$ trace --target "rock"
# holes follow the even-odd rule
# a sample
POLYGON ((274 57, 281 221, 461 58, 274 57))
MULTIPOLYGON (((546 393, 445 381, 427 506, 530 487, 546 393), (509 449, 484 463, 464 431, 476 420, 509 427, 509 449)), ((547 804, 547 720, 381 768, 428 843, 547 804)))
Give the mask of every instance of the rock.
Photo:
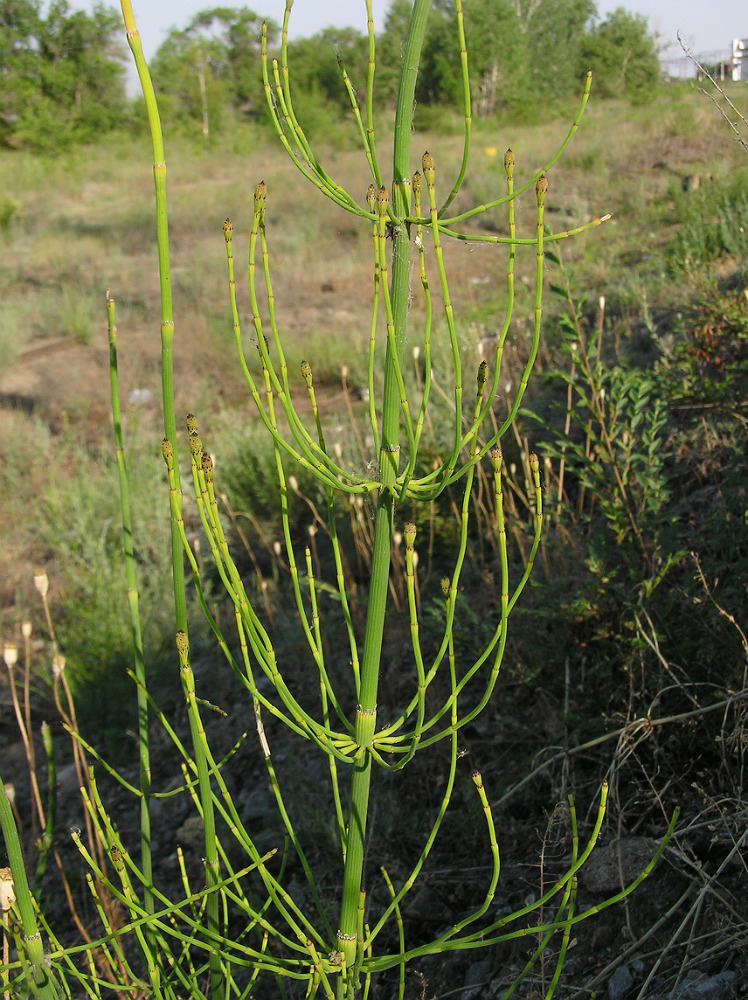
POLYGON ((58 800, 72 796, 79 797, 79 783, 75 763, 72 762, 57 768, 56 773, 58 800))
POLYGON ((624 964, 617 968, 611 977, 608 983, 608 994, 609 1000, 622 1000, 630 990, 634 984, 634 979, 628 965, 624 964))
POLYGON ((673 996, 673 1000, 727 1000, 734 995, 732 984, 736 976, 734 972, 726 971, 711 977, 703 977, 696 975, 689 976, 680 985, 673 996))
POLYGON ((256 824, 266 819, 272 810, 274 803, 272 792, 264 788, 257 788, 251 791, 237 793, 235 804, 242 823, 249 825, 256 824))
POLYGON ((440 925, 444 923, 447 918, 445 912, 444 901, 440 892, 425 883, 420 889, 417 887, 413 895, 409 895, 403 911, 409 919, 422 923, 440 925))
POLYGON ((583 888, 589 891, 611 893, 618 892, 637 877, 650 861, 656 849, 655 843, 647 838, 641 836, 624 837, 604 847, 597 847, 579 872, 579 881, 583 888))
POLYGON ((199 852, 204 850, 204 826, 202 818, 198 815, 194 815, 187 818, 180 826, 176 832, 178 842, 184 847, 190 847, 199 852))
POLYGON ((481 960, 470 965, 465 975, 464 982, 464 987, 471 987, 462 991, 461 996, 462 1000, 484 1000, 488 995, 486 992, 486 987, 491 977, 492 971, 492 963, 488 960, 481 960))

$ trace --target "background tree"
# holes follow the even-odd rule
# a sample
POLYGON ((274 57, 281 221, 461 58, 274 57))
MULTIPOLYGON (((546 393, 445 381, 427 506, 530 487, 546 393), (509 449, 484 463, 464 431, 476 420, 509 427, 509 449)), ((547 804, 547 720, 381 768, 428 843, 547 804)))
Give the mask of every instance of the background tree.
MULTIPOLYGON (((260 77, 261 30, 263 18, 247 8, 215 7, 197 13, 184 30, 172 29, 156 53, 152 67, 152 73, 167 118, 199 124, 206 140, 212 131, 220 130, 223 110, 228 108, 238 113, 251 114, 255 112, 255 103, 261 94, 260 77)), ((268 37, 271 45, 276 43, 279 30, 274 22, 267 19, 268 37)))
POLYGON ((120 123, 126 112, 123 57, 119 14, 98 2, 90 14, 71 10, 66 0, 54 0, 45 16, 37 0, 0 0, 0 68, 3 84, 0 100, 0 139, 5 145, 24 146, 45 151, 76 141, 86 141, 120 123))
MULTIPOLYGON (((596 10, 593 0, 463 0, 465 31, 470 51, 470 81, 475 114, 481 117, 497 112, 525 111, 537 104, 539 94, 543 95, 543 108, 574 95, 578 90, 577 67, 588 26, 596 10)), ((459 103, 461 85, 459 58, 453 27, 455 12, 454 0, 433 0, 416 95, 419 104, 459 103)), ((410 5, 407 0, 392 0, 379 46, 378 63, 386 63, 390 71, 388 78, 395 85, 410 5)))
POLYGON ((581 53, 580 72, 592 69, 595 79, 596 93, 603 97, 618 97, 625 96, 637 102, 651 100, 659 80, 660 71, 656 40, 649 31, 648 22, 643 15, 630 13, 622 8, 618 8, 584 38, 581 53))
POLYGON ((340 65, 344 67, 355 90, 364 96, 368 61, 368 37, 352 27, 341 28, 329 27, 309 38, 297 40, 289 45, 289 61, 294 67, 293 85, 295 94, 304 91, 306 104, 311 99, 322 99, 346 112, 350 107, 350 102, 341 81, 340 65))
POLYGON ((545 101, 563 99, 575 93, 578 89, 576 69, 587 30, 597 10, 594 0, 506 0, 514 10, 526 39, 528 64, 527 68, 536 94, 542 93, 545 101))
POLYGON ((479 117, 485 117, 497 111, 513 109, 520 102, 527 89, 529 64, 528 40, 516 11, 510 0, 468 0, 465 9, 465 30, 471 54, 470 78, 475 111, 479 117))
POLYGON ((29 91, 34 88, 37 63, 35 40, 41 24, 39 5, 35 0, 1 0, 0 5, 0 66, 2 70, 2 87, 0 91, 0 137, 5 144, 12 144, 13 129, 28 98, 29 91))

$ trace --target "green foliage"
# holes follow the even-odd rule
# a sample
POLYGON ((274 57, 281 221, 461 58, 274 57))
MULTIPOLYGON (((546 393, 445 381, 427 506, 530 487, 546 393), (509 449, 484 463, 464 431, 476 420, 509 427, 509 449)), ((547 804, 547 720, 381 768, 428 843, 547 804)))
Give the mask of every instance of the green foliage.
POLYGON ((540 4, 532 0, 519 0, 520 19, 528 40, 530 67, 534 80, 534 94, 544 102, 544 106, 566 99, 578 91, 579 85, 576 69, 587 26, 596 11, 594 0, 548 0, 540 4))
MULTIPOLYGON (((486 117, 497 112, 510 110, 523 100, 530 76, 530 42, 514 6, 506 0, 473 0, 465 6, 464 22, 466 39, 470 54, 470 84, 475 113, 479 117, 486 117)), ((462 92, 462 77, 458 52, 455 47, 454 18, 454 4, 442 5, 431 17, 437 22, 429 40, 424 61, 424 70, 419 88, 420 99, 428 103, 449 103, 460 107, 462 92)))
POLYGON ((724 180, 705 178, 694 191, 677 190, 672 193, 681 224, 670 249, 670 256, 675 268, 681 271, 693 272, 722 256, 729 256, 738 262, 748 258, 748 196, 745 189, 746 171, 737 171, 724 180))
POLYGON ((623 8, 618 8, 584 37, 581 47, 578 64, 581 76, 591 69, 595 80, 596 92, 603 97, 625 97, 636 103, 645 103, 653 98, 660 74, 656 41, 650 33, 647 20, 643 15, 630 13, 623 8))
MULTIPOLYGON (((41 534, 44 541, 61 555, 65 571, 63 579, 58 637, 67 657, 71 685, 77 694, 79 710, 85 725, 105 730, 122 724, 124 706, 132 725, 132 685, 125 673, 133 664, 132 641, 126 595, 122 585, 122 532, 117 491, 110 486, 116 474, 113 458, 99 454, 84 460, 79 454, 73 459, 73 444, 57 445, 58 454, 66 448, 70 460, 75 461, 76 476, 50 482, 45 492, 41 534)), ((163 496, 160 460, 135 445, 130 473, 136 513, 137 552, 140 596, 145 612, 145 628, 151 669, 158 668, 171 644, 168 639, 173 615, 168 564, 169 533, 159 497, 163 496)))
MULTIPOLYGON (((263 19, 248 8, 215 7, 197 13, 184 29, 173 29, 159 48, 153 61, 153 79, 162 101, 165 120, 192 128, 198 127, 207 141, 212 134, 221 134, 226 108, 237 114, 256 116, 262 105, 257 103, 258 83, 260 76, 260 44, 263 19)), ((271 20, 267 24, 268 36, 271 42, 277 37, 278 29, 271 20)))
POLYGON ((10 198, 5 194, 0 197, 0 231, 6 231, 9 229, 13 219, 17 213, 20 207, 20 203, 10 198))
POLYGON ((711 281, 702 281, 697 297, 678 324, 678 339, 672 351, 661 360, 658 372, 665 393, 678 407, 703 407, 711 410, 710 426, 718 436, 727 427, 734 433, 736 417, 745 407, 745 400, 748 395, 748 289, 723 291, 711 281))
MULTIPOLYGON (((484 118, 496 113, 514 116, 521 110, 524 117, 541 100, 543 108, 566 100, 578 92, 578 82, 575 71, 586 26, 596 7, 590 0, 558 0, 540 5, 532 3, 512 3, 508 0, 470 0, 464 7, 464 29, 469 52, 469 75, 474 115, 484 118)), ((462 102, 462 79, 459 48, 454 30, 455 6, 453 0, 433 0, 428 36, 425 42, 416 94, 418 104, 460 106, 462 102)), ((392 0, 380 44, 385 89, 396 84, 396 67, 411 5, 407 0, 392 0)))
MULTIPOLYGON (((153 145, 161 312, 162 452, 168 476, 172 575, 183 728, 148 704, 139 607, 159 609, 160 601, 136 580, 135 565, 159 564, 163 522, 149 506, 160 494, 137 447, 126 470, 119 398, 114 302, 107 296, 112 406, 138 698, 139 787, 114 773, 139 807, 139 857, 129 852, 117 822, 99 798, 93 769, 82 778, 88 848, 76 832, 103 928, 72 956, 46 921, 44 949, 26 893, 18 893, 25 925, 14 941, 19 956, 2 969, 4 987, 30 981, 43 1000, 72 990, 98 998, 102 977, 93 952, 121 992, 216 1000, 270 994, 357 1000, 390 974, 403 1000, 407 965, 423 958, 530 939, 529 959, 513 978, 510 993, 538 967, 549 999, 558 985, 573 931, 587 913, 577 907, 578 876, 603 830, 608 788, 603 784, 590 830, 582 835, 571 798, 567 801, 569 856, 532 901, 496 909, 493 905, 501 869, 496 825, 482 775, 461 775, 461 732, 477 720, 496 690, 511 616, 539 555, 544 514, 539 458, 526 454, 526 489, 518 489, 500 443, 511 436, 540 349, 546 246, 572 234, 545 232, 548 175, 577 130, 590 92, 586 88, 577 116, 540 171, 504 154, 502 184, 493 203, 476 205, 470 216, 501 206, 510 236, 488 248, 505 261, 506 301, 495 342, 481 361, 472 342, 469 353, 454 311, 445 242, 474 236, 446 211, 459 192, 468 166, 470 130, 466 127, 458 180, 427 151, 412 174, 413 106, 431 0, 414 0, 403 55, 393 132, 391 175, 381 173, 371 87, 358 126, 363 161, 372 180, 364 200, 324 171, 298 118, 287 74, 287 3, 280 60, 262 62, 265 91, 276 134, 297 169, 369 238, 370 282, 359 287, 372 310, 362 353, 367 357, 365 440, 346 401, 361 462, 351 460, 319 406, 312 362, 301 361, 295 381, 290 373, 271 277, 279 265, 265 210, 276 194, 264 181, 255 186, 247 268, 253 348, 242 331, 230 219, 223 224, 232 332, 248 397, 267 444, 261 451, 249 435, 226 470, 282 539, 272 546, 288 570, 288 605, 278 617, 247 587, 228 544, 219 506, 222 472, 204 446, 194 414, 188 415, 189 467, 181 461, 175 413, 173 288, 167 220, 166 167, 158 109, 129 2, 123 0, 123 16, 143 87, 153 145), (215 639, 214 654, 244 701, 240 745, 254 726, 257 763, 264 768, 279 813, 271 850, 265 852, 227 786, 235 753, 221 754, 205 714, 217 706, 197 695, 186 577, 215 639), (486 886, 445 931, 412 934, 403 904, 432 856, 449 811, 478 818, 486 856, 486 886), (150 781, 151 722, 163 726, 167 744, 179 754, 203 857, 196 893, 183 863, 172 903, 151 868, 150 781), (402 771, 436 743, 442 747, 443 782, 430 781, 431 817, 394 877, 367 864, 378 826, 370 820, 382 777, 402 771), (282 754, 270 755, 271 740, 322 760, 316 798, 326 806, 336 877, 319 868, 318 843, 300 832, 305 813, 294 804, 300 777, 282 787, 282 754), (532 248, 532 318, 519 380, 507 416, 493 411, 507 356, 515 345, 515 265, 519 249, 532 248), (498 565, 487 625, 458 593, 469 577, 469 539, 483 534, 478 518, 491 525, 498 565), (419 550, 431 558, 434 541, 410 519, 396 532, 401 518, 420 508, 432 522, 438 501, 454 508, 450 563, 441 584, 419 569, 419 550), (356 543, 368 556, 365 610, 354 602, 355 585, 338 530, 339 512, 364 508, 356 543), (510 488, 526 503, 528 528, 522 567, 510 566, 506 529, 516 530, 510 488), (318 522, 324 505, 331 558, 323 569, 311 534, 302 551, 298 536, 305 504, 318 522), (430 640, 421 633, 421 585, 428 607, 441 609, 430 640), (534 189, 534 218, 516 217, 517 196, 534 189), (229 606, 226 615, 214 609, 212 583, 219 578, 229 606), (292 631, 303 654, 302 668, 286 653, 292 631), (115 895, 123 917, 112 927, 106 904, 115 895), (401 675, 396 692, 387 691, 393 658, 401 675), (204 537, 208 568, 200 559, 195 537, 204 537)), ((113 504, 81 466, 72 482, 50 491, 47 513, 54 545, 76 572, 78 591, 59 633, 72 661, 83 646, 76 673, 120 709, 106 674, 120 641, 108 569, 119 546, 113 504)), ((222 9, 192 23, 182 65, 198 67, 202 134, 210 135, 207 77, 210 52, 203 30, 226 19, 222 9)), ((650 400, 649 390, 621 378, 615 384, 620 412, 636 421, 650 400)), ((624 899, 652 870, 674 829, 675 820, 647 866, 595 909, 624 899)), ((644 475, 621 433, 612 459, 633 481, 644 475)), ((0 817, 13 867, 24 866, 9 806, 0 817)), ((434 22, 433 73, 445 77, 439 22, 434 22)), ((465 60, 459 59, 463 94, 472 88, 465 60)), ((648 451, 654 455, 660 426, 654 417, 648 451)), ((616 504, 605 515, 620 534, 616 504)), ((574 229, 576 234, 600 223, 594 218, 574 229)), ((296 211, 303 202, 289 184, 296 211)))
POLYGON ((355 90, 362 96, 365 90, 368 60, 368 38, 353 27, 341 28, 328 28, 309 38, 297 40, 289 45, 289 61, 294 67, 293 85, 294 105, 298 104, 299 98, 304 97, 305 111, 315 102, 324 102, 341 114, 350 115, 350 102, 341 81, 341 70, 345 70, 355 90))
MULTIPOLYGON (((650 348, 645 366, 634 352, 623 350, 600 312, 593 317, 584 299, 573 295, 573 269, 562 268, 562 280, 554 289, 567 305, 561 323, 566 363, 548 377, 559 392, 545 430, 552 430, 553 440, 542 448, 555 460, 556 482, 548 485, 548 506, 555 496, 561 544, 573 547, 562 558, 567 567, 563 591, 551 581, 538 586, 539 613, 567 626, 566 646, 598 675, 642 666, 637 694, 645 703, 673 681, 656 650, 658 641, 673 643, 690 684, 724 682, 700 620, 690 610, 703 601, 704 587, 688 549, 693 548, 705 579, 718 581, 723 599, 733 605, 741 600, 748 563, 748 507, 745 496, 746 454, 745 400, 748 389, 748 299, 745 290, 726 292, 709 281, 668 338, 660 337, 650 348)), ((733 683, 740 684, 741 656, 734 637, 716 620, 710 624, 724 646, 722 663, 733 683)), ((673 705, 686 706, 675 690, 673 705)))
MULTIPOLYGON (((642 100, 651 96, 657 81, 657 54, 642 17, 618 10, 590 32, 586 29, 596 10, 592 0, 551 0, 543 4, 505 0, 469 0, 464 9, 464 27, 470 52, 469 83, 476 118, 497 114, 536 119, 538 108, 562 104, 578 92, 578 76, 592 66, 602 94, 642 100)), ((98 2, 89 13, 71 10, 67 0, 55 0, 45 15, 41 0, 0 0, 0 64, 3 68, 3 92, 0 96, 0 143, 45 151, 91 138, 128 122, 133 114, 125 99, 121 47, 114 41, 119 16, 98 2)), ((165 120, 206 142, 228 133, 237 120, 250 116, 267 120, 264 105, 259 99, 261 16, 246 7, 214 7, 198 12, 184 28, 171 30, 153 60, 153 75, 165 120)), ((289 47, 295 98, 308 114, 310 136, 321 136, 351 110, 340 81, 340 67, 344 67, 361 102, 365 90, 368 58, 368 38, 353 28, 327 28, 311 38, 294 41, 289 47)), ((461 106, 463 85, 454 0, 433 0, 416 93, 417 107, 461 106)), ((401 53, 412 5, 408 0, 392 0, 378 44, 377 100, 391 103, 397 88, 401 53)), ((278 42, 278 25, 266 22, 270 51, 278 42)))
MULTIPOLYGON (((264 536, 265 541, 272 543, 280 540, 283 535, 279 488, 273 448, 262 428, 252 423, 235 421, 229 414, 220 433, 221 469, 221 482, 235 511, 241 515, 250 515, 264 536)), ((291 490, 288 499, 288 520, 294 539, 304 541, 307 526, 313 518, 305 498, 324 512, 326 505, 326 494, 309 471, 295 468, 299 491, 291 490)))
POLYGON ((552 376, 567 386, 567 404, 564 408, 564 430, 548 448, 548 453, 563 463, 572 483, 567 484, 568 500, 589 526, 589 536, 597 550, 594 562, 604 561, 604 575, 618 575, 617 566, 626 567, 627 587, 640 587, 657 575, 657 569, 676 555, 668 531, 668 518, 663 515, 669 500, 665 459, 667 408, 656 373, 626 362, 615 363, 604 345, 604 329, 601 321, 590 333, 583 318, 585 299, 572 300, 573 269, 566 267, 563 272, 563 284, 551 287, 567 302, 568 311, 562 318, 568 369, 557 369, 552 376))
POLYGON ((125 113, 123 50, 115 39, 119 29, 119 15, 99 2, 94 5, 91 13, 71 9, 66 0, 54 0, 44 17, 40 3, 35 0, 4 0, 0 5, 0 64, 3 68, 3 91, 0 100, 0 142, 14 147, 22 146, 38 151, 49 151, 74 142, 87 141, 120 124, 125 113))

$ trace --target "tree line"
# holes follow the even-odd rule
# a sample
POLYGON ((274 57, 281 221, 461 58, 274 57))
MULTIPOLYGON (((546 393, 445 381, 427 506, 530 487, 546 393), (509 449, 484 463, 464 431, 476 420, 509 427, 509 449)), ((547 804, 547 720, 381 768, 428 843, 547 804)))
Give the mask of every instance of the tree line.
MULTIPOLYGON (((470 85, 475 115, 531 115, 534 107, 546 114, 550 105, 561 104, 578 92, 581 77, 592 68, 597 96, 622 96, 642 102, 652 95, 659 81, 658 49, 644 17, 620 9, 600 20, 594 0, 463 0, 464 20, 470 58, 470 85)), ((142 126, 140 103, 127 98, 125 66, 127 58, 119 13, 99 2, 90 13, 72 9, 66 0, 0 0, 0 142, 8 147, 51 151, 69 143, 92 140, 110 129, 142 126)), ((198 12, 184 28, 170 30, 151 63, 165 121, 210 138, 241 118, 264 120, 265 110, 259 82, 262 16, 245 7, 217 7, 198 12)), ((326 122, 349 111, 348 98, 341 83, 340 65, 344 65, 354 87, 364 88, 368 59, 368 38, 354 28, 329 28, 288 45, 293 85, 312 118, 321 114, 326 122)), ((433 0, 429 30, 421 63, 416 100, 422 109, 461 104, 463 87, 456 34, 454 0, 433 0)), ((393 99, 411 0, 392 0, 377 42, 377 101, 382 105, 393 99)), ((280 31, 276 22, 266 20, 270 51, 277 51, 280 31)))

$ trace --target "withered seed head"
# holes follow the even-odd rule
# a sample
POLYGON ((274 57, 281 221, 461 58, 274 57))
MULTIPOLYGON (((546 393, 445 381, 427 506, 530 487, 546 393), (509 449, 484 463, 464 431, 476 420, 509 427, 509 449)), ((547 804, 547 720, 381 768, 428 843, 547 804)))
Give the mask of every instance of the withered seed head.
POLYGON ((7 913, 16 901, 16 896, 14 887, 13 874, 11 868, 2 868, 0 871, 0 909, 3 914, 7 913))

